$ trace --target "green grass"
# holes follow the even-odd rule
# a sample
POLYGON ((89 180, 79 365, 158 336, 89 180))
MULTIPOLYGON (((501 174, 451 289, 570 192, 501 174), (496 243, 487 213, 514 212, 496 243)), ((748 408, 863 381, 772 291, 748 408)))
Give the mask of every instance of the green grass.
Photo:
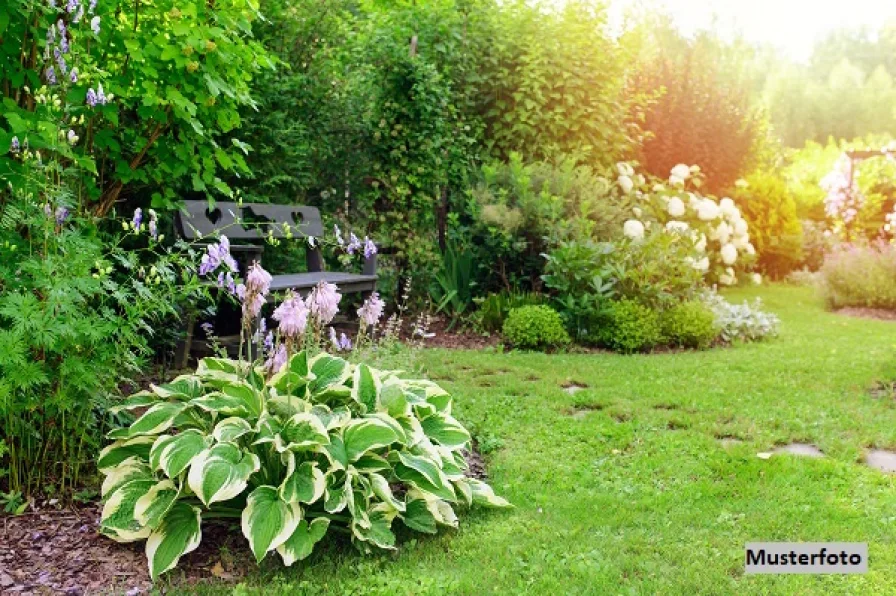
POLYGON ((330 547, 286 571, 274 559, 236 589, 236 593, 531 594, 816 594, 896 593, 896 489, 893 478, 860 464, 865 447, 896 447, 896 402, 872 398, 867 390, 877 378, 896 378, 896 324, 842 317, 824 312, 809 288, 774 286, 737 292, 732 299, 760 295, 783 322, 778 340, 710 351, 639 356, 427 351, 423 356, 428 373, 455 393, 455 414, 479 433, 497 436, 504 444, 489 456, 489 471, 494 488, 517 506, 512 512, 464 512, 459 530, 405 542, 395 556, 363 557, 346 548, 330 547), (871 571, 865 576, 743 576, 743 543, 761 541, 868 541, 871 571), (826 453, 824 460, 777 455, 765 461, 756 454, 791 441, 811 442, 826 453), (560 387, 569 381, 588 387, 571 397, 560 387), (718 437, 735 436, 743 441, 724 448, 718 437), (570 416, 576 406, 585 412, 570 416))

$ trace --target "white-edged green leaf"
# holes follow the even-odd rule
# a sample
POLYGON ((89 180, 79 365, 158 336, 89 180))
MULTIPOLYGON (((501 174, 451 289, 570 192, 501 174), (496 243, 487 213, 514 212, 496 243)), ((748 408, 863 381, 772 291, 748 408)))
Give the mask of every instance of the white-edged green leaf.
POLYGON ((278 451, 293 450, 316 447, 327 444, 331 441, 326 429, 318 417, 310 413, 298 413, 290 418, 280 431, 279 435, 282 440, 277 446, 278 451))
POLYGON ((148 462, 150 450, 156 439, 154 436, 140 436, 116 441, 102 449, 97 460, 97 466, 102 472, 106 469, 115 467, 123 461, 132 457, 136 457, 141 460, 148 462))
POLYGON ((140 391, 128 397, 124 402, 109 408, 109 412, 114 414, 123 411, 128 411, 145 407, 147 408, 160 401, 158 397, 153 393, 149 391, 140 391))
POLYGON ((235 417, 230 417, 222 420, 217 423, 213 431, 213 437, 218 442, 233 442, 245 435, 253 432, 253 428, 249 422, 243 418, 235 417))
POLYGON ((150 464, 154 470, 162 469, 169 478, 174 479, 184 471, 199 454, 209 447, 212 440, 199 430, 190 429, 175 435, 160 435, 150 451, 150 464))
POLYGON ((460 451, 454 451, 449 448, 442 446, 434 446, 435 450, 439 453, 441 462, 441 468, 446 477, 453 481, 462 479, 466 476, 465 471, 467 467, 466 463, 460 451))
POLYGON ((467 506, 472 506, 473 502, 473 496, 472 489, 467 478, 456 480, 451 480, 455 488, 455 492, 463 497, 463 499, 467 506))
POLYGON ((101 496, 105 497, 113 492, 119 487, 133 480, 139 479, 148 480, 156 480, 147 462, 141 458, 135 455, 120 462, 115 466, 103 469, 102 471, 105 476, 101 488, 101 496))
POLYGON ((457 499, 450 481, 442 471, 434 462, 427 458, 398 451, 398 461, 394 465, 394 474, 401 480, 409 483, 421 490, 443 499, 451 501, 457 499))
POLYGON ((158 403, 151 407, 129 427, 129 434, 131 437, 143 435, 156 435, 161 433, 168 429, 173 423, 175 417, 185 409, 186 405, 182 403, 171 402, 158 403))
MULTIPOLYGON (((281 419, 287 419, 298 413, 308 412, 311 408, 309 402, 296 396, 277 394, 267 400, 266 405, 268 412, 281 419)), ((271 391, 275 392, 278 390, 274 389, 271 391)))
POLYGON ((472 493, 472 498, 473 504, 496 508, 509 508, 514 507, 507 500, 496 495, 491 487, 486 483, 476 479, 468 478, 467 481, 470 486, 472 493))
POLYGON ((352 415, 350 410, 346 407, 342 406, 332 409, 323 404, 316 404, 310 409, 311 413, 318 417, 328 431, 344 427, 351 419, 352 415))
POLYGON ((397 500, 394 496, 388 482, 384 476, 376 473, 372 473, 368 475, 373 493, 382 501, 388 504, 401 513, 405 511, 405 503, 397 500))
POLYGON ((365 412, 372 412, 376 410, 377 397, 381 384, 380 380, 375 370, 365 364, 360 364, 354 368, 351 398, 363 407, 365 412))
POLYGON ((424 431, 428 437, 441 445, 451 448, 461 448, 467 445, 471 438, 468 432, 459 422, 449 415, 441 415, 437 414, 421 420, 421 424, 424 431))
POLYGON ((429 534, 433 534, 437 533, 437 525, 435 517, 430 511, 427 503, 425 499, 420 498, 409 500, 406 504, 406 508, 401 517, 405 525, 414 530, 429 534))
POLYGON ((302 512, 299 503, 290 503, 281 499, 277 488, 270 486, 259 486, 249 495, 246 506, 242 514, 242 532, 249 541, 250 547, 258 563, 262 560, 269 551, 275 549, 292 536, 301 520, 302 512))
POLYGON ((339 470, 345 470, 349 463, 344 442, 340 436, 334 434, 331 438, 331 442, 323 447, 322 451, 329 460, 333 468, 339 470))
POLYGON ((330 523, 329 519, 325 517, 319 517, 309 522, 305 520, 300 521, 294 532, 284 543, 277 547, 277 551, 281 556, 285 566, 290 566, 295 562, 307 558, 312 552, 314 547, 325 535, 330 523))
POLYGON ((248 405, 241 399, 232 395, 228 395, 220 391, 214 391, 194 399, 188 403, 207 412, 226 417, 237 416, 250 416, 250 411, 248 405))
POLYGON ((238 383, 227 383, 221 387, 221 392, 228 396, 235 398, 244 405, 249 414, 255 417, 259 416, 264 406, 264 397, 261 392, 248 383, 244 382, 238 383))
POLYGON ((400 436, 391 425, 379 418, 370 417, 351 421, 343 430, 342 436, 347 456, 349 461, 354 461, 358 459, 368 451, 388 446, 400 440, 400 436))
POLYGON ((161 385, 151 385, 151 389, 156 395, 165 400, 174 399, 181 401, 188 401, 202 395, 203 391, 202 383, 198 376, 190 375, 182 375, 175 378, 172 382, 161 385))
POLYGON ((119 486, 109 495, 104 504, 102 509, 100 531, 104 534, 119 542, 131 542, 143 539, 149 535, 150 529, 143 526, 138 522, 135 516, 135 508, 137 501, 151 489, 157 482, 153 477, 143 479, 134 479, 119 486))
POLYGON ((229 500, 240 494, 246 487, 250 476, 260 468, 260 461, 254 453, 245 452, 233 443, 219 443, 206 450, 193 459, 187 478, 188 486, 206 506, 216 502, 229 500))
POLYGON ((353 521, 351 525, 351 529, 355 538, 361 541, 369 543, 381 549, 395 550, 395 536, 391 529, 391 524, 397 512, 392 508, 381 504, 372 508, 368 515, 369 522, 366 526, 353 521))
POLYGON ((353 463, 354 468, 360 472, 378 472, 391 469, 391 464, 383 457, 374 453, 367 453, 354 462, 353 463))
MULTIPOLYGON (((430 494, 416 489, 410 489, 405 497, 409 500, 409 507, 411 502, 416 502, 418 507, 421 501, 432 516, 436 524, 443 525, 456 528, 458 521, 453 509, 446 501, 430 494)), ((418 521, 424 521, 424 516, 417 510, 418 521)))
POLYGON ((337 470, 326 473, 326 480, 327 484, 325 494, 324 508, 329 513, 337 513, 343 510, 347 505, 351 490, 350 478, 346 472, 337 470))
POLYGON ((236 375, 239 375, 242 369, 238 361, 224 358, 211 357, 207 357, 200 360, 197 367, 197 375, 201 377, 204 373, 213 372, 223 372, 236 375))
POLYGON ((255 440, 252 445, 258 445, 268 443, 274 443, 282 428, 280 421, 275 417, 266 412, 261 415, 256 424, 254 429, 256 433, 255 440))
POLYGON ((149 491, 138 499, 135 505, 134 516, 138 523, 145 527, 153 528, 157 527, 178 498, 181 490, 169 479, 165 479, 151 487, 149 491))
POLYGON ((295 466, 295 454, 287 452, 290 456, 287 476, 279 488, 282 499, 288 502, 297 502, 312 504, 323 496, 326 488, 326 481, 323 473, 318 467, 316 462, 307 461, 295 466))
POLYGON ((404 384, 401 380, 393 378, 388 380, 382 384, 377 397, 376 409, 389 415, 394 418, 402 418, 408 416, 410 412, 410 407, 406 395, 404 384))
POLYGON ((309 392, 315 396, 338 386, 343 386, 350 376, 351 370, 349 363, 341 358, 335 357, 325 353, 321 353, 310 360, 310 372, 314 374, 315 378, 309 383, 309 392))
POLYGON ((181 556, 195 550, 201 542, 201 511, 199 507, 194 507, 182 501, 174 504, 167 513, 161 523, 148 537, 145 549, 151 577, 154 581, 162 574, 176 566, 181 556))

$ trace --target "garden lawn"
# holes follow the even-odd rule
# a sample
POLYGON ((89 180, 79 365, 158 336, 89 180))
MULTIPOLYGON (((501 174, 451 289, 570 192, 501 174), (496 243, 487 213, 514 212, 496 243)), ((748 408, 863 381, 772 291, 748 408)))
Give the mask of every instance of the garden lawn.
POLYGON ((490 479, 497 492, 516 504, 516 510, 461 512, 460 530, 403 541, 395 556, 363 557, 346 547, 323 547, 305 562, 285 570, 275 556, 237 589, 239 593, 521 594, 688 594, 763 593, 786 594, 896 594, 896 479, 860 463, 866 447, 896 448, 896 401, 871 395, 869 389, 876 380, 896 377, 896 323, 850 318, 824 312, 809 288, 774 286, 739 291, 728 296, 733 300, 760 294, 783 321, 778 340, 709 351, 628 356, 609 354, 559 355, 433 350, 422 355, 429 375, 454 393, 456 414, 481 437, 501 439, 504 445, 488 454, 490 479), (870 543, 869 574, 861 576, 744 576, 744 544, 749 541, 857 541, 870 543), (766 460, 756 455, 792 441, 814 444, 827 455, 822 459, 777 454, 766 460), (561 386, 572 382, 588 387, 571 396, 561 386), (724 445, 720 437, 738 438, 742 442, 724 445))

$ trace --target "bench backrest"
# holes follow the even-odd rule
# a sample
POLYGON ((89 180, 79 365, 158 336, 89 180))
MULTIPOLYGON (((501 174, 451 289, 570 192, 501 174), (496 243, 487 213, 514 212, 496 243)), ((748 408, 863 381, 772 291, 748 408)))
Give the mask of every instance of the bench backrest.
POLYGON ((232 239, 264 239, 271 231, 274 237, 286 237, 286 230, 284 224, 288 224, 293 236, 298 237, 308 236, 319 237, 323 235, 323 228, 319 210, 313 207, 301 206, 245 203, 240 206, 233 202, 216 202, 214 208, 210 209, 206 200, 185 201, 185 206, 176 215, 176 226, 181 237, 190 240, 209 236, 218 231, 232 239))

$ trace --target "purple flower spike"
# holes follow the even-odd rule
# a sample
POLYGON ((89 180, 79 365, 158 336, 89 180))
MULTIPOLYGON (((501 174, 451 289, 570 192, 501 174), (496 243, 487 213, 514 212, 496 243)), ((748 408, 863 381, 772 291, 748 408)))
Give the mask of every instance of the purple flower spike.
POLYGON ((85 99, 86 104, 90 107, 95 107, 98 102, 97 96, 95 92, 92 88, 89 88, 86 95, 86 101, 85 99))
POLYGON ((47 81, 51 86, 57 84, 57 81, 54 67, 51 66, 46 69, 45 73, 45 77, 47 81))
POLYGON ((100 33, 100 22, 101 20, 99 16, 95 16, 91 19, 90 24, 91 28, 94 34, 98 36, 100 33))
POLYGON ((213 326, 210 322, 205 322, 200 325, 200 326, 208 338, 212 335, 214 331, 213 326))
POLYGON ((55 218, 56 224, 61 226, 67 219, 69 216, 69 210, 63 206, 59 206, 55 211, 55 218))
POLYGON ((19 153, 20 149, 20 144, 19 140, 17 136, 14 136, 11 141, 10 150, 11 152, 15 154, 19 153))
POLYGON ((62 19, 58 19, 57 23, 57 27, 60 35, 64 37, 66 33, 66 28, 64 23, 62 19))
POLYGON ((70 14, 75 12, 79 7, 79 0, 68 0, 66 7, 66 11, 70 14))
POLYGON ((352 348, 352 344, 351 340, 350 340, 343 331, 340 336, 339 341, 340 349, 343 351, 350 351, 352 348))
POLYGON ((371 258, 373 255, 377 254, 377 247, 375 243, 367 237, 365 235, 364 244, 364 257, 367 259, 371 258))
POLYGON ((355 234, 351 232, 349 242, 346 248, 346 252, 349 254, 354 254, 356 250, 358 250, 362 248, 361 242, 355 234))
POLYGON ((70 74, 69 78, 71 83, 77 83, 78 79, 77 73, 77 69, 73 68, 70 73, 70 74))
POLYGON ((141 230, 142 222, 142 208, 137 208, 134 212, 133 218, 131 222, 134 229, 138 232, 141 230))
POLYGON ((89 6, 88 13, 93 14, 96 8, 97 2, 97 0, 90 0, 89 2, 89 6))

